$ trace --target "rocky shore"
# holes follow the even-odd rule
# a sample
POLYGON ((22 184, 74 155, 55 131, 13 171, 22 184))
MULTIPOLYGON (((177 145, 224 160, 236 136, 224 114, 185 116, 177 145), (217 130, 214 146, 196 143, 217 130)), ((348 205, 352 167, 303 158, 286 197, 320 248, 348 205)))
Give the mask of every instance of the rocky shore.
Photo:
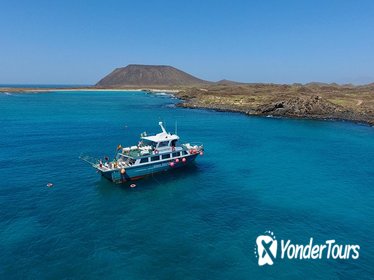
POLYGON ((188 108, 204 108, 225 111, 241 112, 250 115, 315 119, 335 119, 352 121, 374 125, 374 86, 370 85, 358 87, 349 85, 345 86, 333 85, 278 85, 256 84, 248 84, 246 85, 218 85, 201 88, 190 88, 179 91, 175 95, 183 100, 178 106, 188 108))

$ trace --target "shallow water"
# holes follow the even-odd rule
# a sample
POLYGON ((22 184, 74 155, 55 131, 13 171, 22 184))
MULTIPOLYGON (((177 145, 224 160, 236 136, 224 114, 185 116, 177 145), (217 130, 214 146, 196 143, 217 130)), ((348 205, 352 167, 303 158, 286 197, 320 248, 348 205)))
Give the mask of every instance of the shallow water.
POLYGON ((0 94, 0 122, 2 134, 0 141, 0 206, 0 279, 15 279, 105 278, 112 279, 298 279, 302 278, 329 279, 374 278, 374 128, 350 123, 248 117, 238 114, 174 108, 176 101, 167 96, 154 96, 139 92, 88 92, 59 92, 47 94, 0 94), (178 121, 178 133, 184 142, 204 142, 206 153, 191 167, 137 181, 137 187, 133 190, 126 185, 114 185, 98 176, 91 167, 77 158, 82 152, 96 156, 113 155, 118 144, 126 145, 136 143, 141 132, 159 132, 159 120, 165 121, 167 129, 174 131, 174 122, 178 121), (361 248, 359 260, 277 260, 273 266, 259 267, 253 251, 256 237, 266 230, 274 231, 278 239, 291 239, 294 243, 307 244, 311 236, 318 244, 332 238, 341 244, 359 244, 361 248), (54 188, 45 187, 48 182, 54 182, 54 188))

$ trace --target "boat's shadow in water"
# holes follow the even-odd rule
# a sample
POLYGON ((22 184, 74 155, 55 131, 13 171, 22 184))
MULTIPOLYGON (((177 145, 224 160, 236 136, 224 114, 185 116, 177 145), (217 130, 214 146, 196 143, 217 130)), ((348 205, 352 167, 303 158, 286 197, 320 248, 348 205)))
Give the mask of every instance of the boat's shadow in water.
POLYGON ((195 164, 191 164, 182 168, 176 168, 175 170, 156 173, 148 175, 140 179, 119 184, 116 184, 102 177, 96 182, 96 187, 100 189, 115 188, 119 188, 124 190, 147 189, 152 189, 161 185, 166 185, 179 180, 183 180, 183 178, 191 176, 195 176, 201 171, 201 167, 195 164))

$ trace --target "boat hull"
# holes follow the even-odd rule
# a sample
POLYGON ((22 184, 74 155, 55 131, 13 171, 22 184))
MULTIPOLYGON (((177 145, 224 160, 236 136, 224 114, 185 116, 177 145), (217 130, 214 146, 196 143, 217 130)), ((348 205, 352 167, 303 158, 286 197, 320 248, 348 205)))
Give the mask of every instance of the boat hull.
POLYGON ((122 175, 120 170, 116 170, 107 172, 100 172, 103 177, 115 183, 121 183, 136 180, 144 177, 150 175, 161 172, 170 171, 174 169, 183 167, 195 161, 198 154, 192 154, 194 155, 185 156, 187 162, 182 162, 181 158, 177 164, 175 161, 166 160, 168 161, 161 161, 144 165, 135 166, 127 168, 125 173, 122 175), (172 167, 170 164, 172 162, 175 164, 172 167))

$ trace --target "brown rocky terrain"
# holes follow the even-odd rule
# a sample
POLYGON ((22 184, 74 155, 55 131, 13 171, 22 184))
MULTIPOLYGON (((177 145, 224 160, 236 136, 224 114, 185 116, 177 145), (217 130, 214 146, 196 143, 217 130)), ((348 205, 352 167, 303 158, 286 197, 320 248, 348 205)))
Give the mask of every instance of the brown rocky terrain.
POLYGON ((241 112, 251 115, 278 116, 300 118, 325 119, 339 119, 367 123, 374 125, 374 85, 358 86, 322 85, 313 83, 306 85, 245 84, 237 85, 210 85, 203 87, 186 88, 177 93, 176 96, 184 100, 179 106, 193 108, 205 108, 241 112))

